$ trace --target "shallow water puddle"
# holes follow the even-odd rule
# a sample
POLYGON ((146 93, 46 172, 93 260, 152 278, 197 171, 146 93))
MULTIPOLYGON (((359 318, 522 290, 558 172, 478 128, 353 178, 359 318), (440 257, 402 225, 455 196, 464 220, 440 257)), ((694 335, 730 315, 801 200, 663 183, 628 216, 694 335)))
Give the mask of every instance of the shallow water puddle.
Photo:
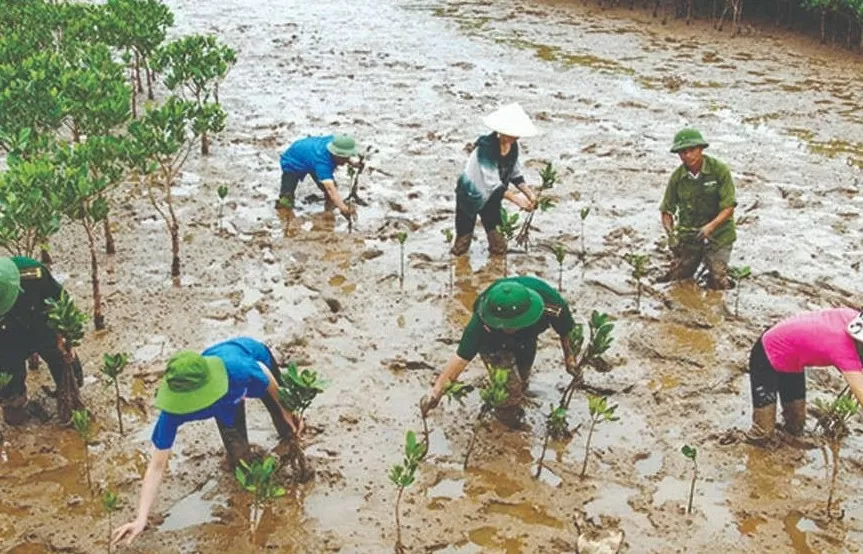
POLYGON ((544 509, 537 505, 529 502, 509 503, 493 500, 481 508, 481 512, 488 514, 500 514, 509 516, 529 525, 540 525, 560 529, 564 528, 564 523, 560 520, 548 514, 544 509))
POLYGON ((218 521, 217 517, 213 516, 213 509, 217 507, 227 508, 227 499, 217 495, 210 499, 204 498, 216 489, 218 482, 214 479, 206 482, 202 488, 180 500, 171 507, 165 520, 159 527, 159 531, 175 531, 202 524, 218 521))
POLYGON ((480 468, 469 468, 467 472, 470 478, 465 489, 468 496, 475 498, 492 490, 498 497, 507 498, 523 490, 523 486, 511 478, 503 474, 480 468))
POLYGON ((437 482, 426 491, 426 497, 433 499, 438 499, 453 500, 464 496, 464 487, 465 483, 464 479, 449 479, 443 478, 437 482))
POLYGON ((634 465, 639 474, 643 478, 648 477, 656 474, 661 469, 664 457, 660 454, 651 452, 646 454, 646 456, 642 456, 636 461, 634 465))
POLYGON ((803 516, 801 512, 793 511, 783 519, 785 529, 791 540, 792 546, 797 554, 816 554, 808 545, 807 533, 818 531, 819 529, 815 522, 803 516))
POLYGON ((635 489, 611 483, 603 483, 598 487, 597 496, 583 506, 587 518, 598 524, 601 516, 611 516, 635 522, 642 526, 651 526, 646 516, 633 510, 628 503, 628 499, 636 493, 635 489))
POLYGON ((755 516, 745 517, 737 522, 737 528, 740 534, 746 536, 751 536, 755 534, 760 526, 768 522, 768 520, 762 516, 756 515, 755 516))
MULTIPOLYGON (((702 481, 698 480, 696 485, 693 503, 693 513, 702 514, 711 522, 711 527, 718 529, 728 526, 734 521, 733 515, 727 505, 724 491, 725 485, 714 482, 702 481)), ((667 476, 658 484, 658 488, 653 497, 653 505, 658 508, 667 502, 671 502, 681 510, 685 510, 688 503, 691 479, 679 479, 667 476)))
POLYGON ((500 530, 490 526, 485 526, 469 531, 468 535, 471 542, 483 548, 492 548, 494 552, 499 552, 507 554, 522 554, 524 546, 521 540, 514 538, 504 537, 500 535, 500 530))

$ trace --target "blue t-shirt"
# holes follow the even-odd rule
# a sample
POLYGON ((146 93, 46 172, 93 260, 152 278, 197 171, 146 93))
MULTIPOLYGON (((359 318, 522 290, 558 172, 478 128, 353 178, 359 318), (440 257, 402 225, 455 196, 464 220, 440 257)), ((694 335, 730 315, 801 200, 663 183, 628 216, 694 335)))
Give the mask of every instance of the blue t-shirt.
POLYGON ((281 168, 283 172, 299 174, 302 181, 309 172, 318 181, 329 180, 333 179, 335 164, 333 157, 327 149, 327 145, 334 139, 333 135, 317 137, 308 137, 294 142, 281 156, 281 168))
POLYGON ((272 369, 273 360, 266 345, 252 338, 239 337, 213 345, 202 352, 202 356, 212 356, 220 358, 224 363, 228 376, 228 390, 226 394, 209 407, 199 411, 183 415, 161 412, 154 427, 151 439, 155 447, 160 450, 170 449, 173 445, 179 426, 188 421, 202 420, 214 417, 227 426, 233 426, 236 407, 244 398, 262 398, 265 394, 270 380, 258 365, 258 361, 272 369))

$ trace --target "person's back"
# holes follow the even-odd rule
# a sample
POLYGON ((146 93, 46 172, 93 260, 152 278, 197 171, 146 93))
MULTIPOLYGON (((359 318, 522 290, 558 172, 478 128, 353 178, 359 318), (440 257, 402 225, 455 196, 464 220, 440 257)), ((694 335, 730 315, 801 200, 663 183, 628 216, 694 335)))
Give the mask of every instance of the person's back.
POLYGON ((282 171, 301 175, 300 180, 311 173, 316 182, 333 178, 333 172, 335 165, 327 148, 328 144, 333 141, 333 134, 324 136, 310 137, 301 139, 295 142, 281 155, 280 161, 282 171))
POLYGON ((767 331, 762 338, 767 356, 776 371, 793 372, 800 372, 806 367, 821 367, 834 366, 843 371, 860 371, 861 361, 856 350, 855 342, 846 331, 847 324, 857 315, 857 311, 847 308, 834 308, 800 314, 782 321, 767 331))

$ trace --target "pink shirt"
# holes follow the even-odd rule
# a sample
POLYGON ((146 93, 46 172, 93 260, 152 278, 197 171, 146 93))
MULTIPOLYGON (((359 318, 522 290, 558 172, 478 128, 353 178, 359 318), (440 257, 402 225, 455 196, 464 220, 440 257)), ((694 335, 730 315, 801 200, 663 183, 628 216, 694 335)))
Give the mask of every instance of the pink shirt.
POLYGON ((804 313, 782 321, 767 331, 763 336, 762 341, 767 357, 776 371, 800 373, 808 366, 821 367, 834 366, 843 372, 863 372, 863 365, 855 347, 855 341, 846 332, 847 325, 859 312, 848 308, 836 308, 804 313))

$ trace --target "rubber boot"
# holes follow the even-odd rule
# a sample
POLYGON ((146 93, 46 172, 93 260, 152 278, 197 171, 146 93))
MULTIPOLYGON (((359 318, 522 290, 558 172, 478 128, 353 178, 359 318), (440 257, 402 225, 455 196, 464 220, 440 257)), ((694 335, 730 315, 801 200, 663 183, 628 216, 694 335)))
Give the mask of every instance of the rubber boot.
POLYGON ((745 434, 747 441, 753 444, 760 445, 764 444, 772 437, 775 426, 776 418, 776 405, 772 404, 764 407, 753 409, 752 426, 745 434))
POLYGON ((30 414, 27 408, 28 401, 26 395, 19 396, 8 400, 3 400, 2 408, 4 421, 7 425, 16 426, 23 425, 28 419, 30 414))
POLYGON ((465 235, 461 235, 457 237, 450 251, 452 255, 456 256, 460 256, 465 254, 468 252, 473 236, 472 234, 467 234, 465 235))
POLYGON ((806 413, 806 400, 795 400, 783 404, 783 417, 784 421, 783 430, 789 434, 795 436, 800 436, 803 432, 805 427, 806 413))
POLYGON ((506 238, 498 230, 487 231, 487 235, 489 247, 489 251, 491 255, 503 255, 507 254, 508 246, 506 238))

